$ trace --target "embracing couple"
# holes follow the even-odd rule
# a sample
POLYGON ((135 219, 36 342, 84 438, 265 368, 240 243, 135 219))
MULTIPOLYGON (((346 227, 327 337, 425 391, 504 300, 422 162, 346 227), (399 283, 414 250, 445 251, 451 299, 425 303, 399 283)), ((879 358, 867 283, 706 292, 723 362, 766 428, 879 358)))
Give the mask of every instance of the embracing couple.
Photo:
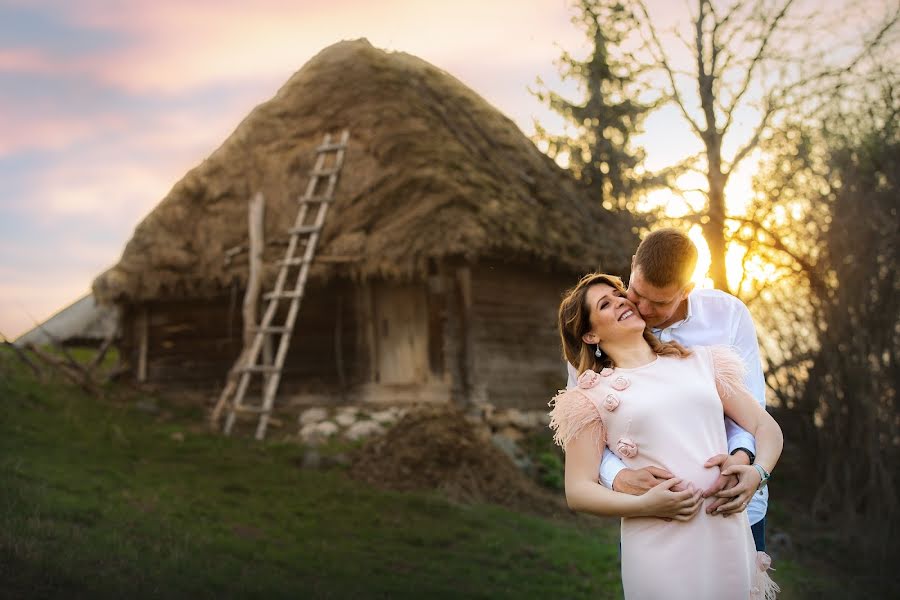
POLYGON ((717 290, 693 290, 692 278, 698 251, 684 232, 665 228, 647 235, 634 254, 627 291, 619 277, 590 273, 565 295, 559 310, 559 329, 569 372, 569 388, 552 399, 551 425, 557 442, 565 449, 565 492, 571 509, 597 515, 622 517, 621 546, 623 588, 627 599, 774 599, 777 588, 766 572, 769 566, 764 534, 768 479, 780 455, 783 441, 780 427, 765 410, 765 388, 755 329, 747 308, 736 298, 717 290))

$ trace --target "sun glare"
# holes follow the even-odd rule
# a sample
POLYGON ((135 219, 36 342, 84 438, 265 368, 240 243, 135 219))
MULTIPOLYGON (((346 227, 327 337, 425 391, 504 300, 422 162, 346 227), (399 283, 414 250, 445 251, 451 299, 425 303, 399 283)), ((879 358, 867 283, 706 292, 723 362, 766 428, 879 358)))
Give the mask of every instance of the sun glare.
POLYGON ((704 289, 714 288, 713 281, 707 275, 711 262, 711 256, 706 242, 702 235, 701 229, 699 225, 694 225, 690 230, 688 234, 690 238, 694 243, 698 250, 698 261, 692 279, 695 283, 697 288, 704 289))
MULTIPOLYGON (((736 244, 730 244, 726 254, 726 263, 728 282, 730 289, 737 294, 751 291, 778 279, 779 275, 776 266, 756 256, 746 257, 746 248, 736 244)), ((691 229, 688 235, 698 249, 698 261, 692 280, 699 289, 709 289, 714 287, 712 280, 707 274, 711 263, 711 256, 706 242, 699 226, 695 225, 691 229)))

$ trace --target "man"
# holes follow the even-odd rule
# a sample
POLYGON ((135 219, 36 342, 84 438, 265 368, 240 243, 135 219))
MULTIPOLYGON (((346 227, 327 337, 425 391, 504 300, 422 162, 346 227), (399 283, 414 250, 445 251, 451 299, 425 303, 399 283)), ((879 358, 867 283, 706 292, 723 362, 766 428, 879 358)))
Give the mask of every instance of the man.
MULTIPOLYGON (((697 262, 697 249, 686 234, 671 228, 654 231, 642 241, 633 257, 627 295, 655 335, 663 342, 675 341, 686 347, 702 345, 732 345, 741 356, 747 369, 745 384, 760 404, 765 408, 765 386, 755 328, 747 308, 739 299, 718 290, 695 290, 691 278, 697 262)), ((656 485, 674 476, 659 466, 633 470, 626 468, 623 462, 607 448, 604 453, 600 469, 600 482, 613 490, 639 496, 656 485)), ((735 464, 752 464, 755 451, 755 439, 726 416, 725 423, 729 455, 720 455, 707 465, 717 465, 722 469, 735 464)), ((757 550, 765 550, 765 519, 768 497, 768 487, 754 493, 747 512, 757 550)), ((717 492, 733 487, 737 482, 737 478, 720 476, 712 486, 702 493, 705 498, 713 497, 717 492)), ((711 514, 729 499, 715 497, 705 509, 711 514)), ((577 386, 577 374, 572 366, 568 365, 568 389, 577 386)))

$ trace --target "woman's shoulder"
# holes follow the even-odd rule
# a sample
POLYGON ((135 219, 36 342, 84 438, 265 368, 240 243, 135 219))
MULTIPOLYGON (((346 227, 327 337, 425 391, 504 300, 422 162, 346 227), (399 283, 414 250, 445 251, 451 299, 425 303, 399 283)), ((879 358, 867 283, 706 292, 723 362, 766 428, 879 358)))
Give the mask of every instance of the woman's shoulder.
POLYGON ((691 349, 693 353, 708 361, 715 366, 722 367, 732 367, 737 364, 744 364, 737 348, 733 346, 724 344, 712 344, 710 345, 693 346, 691 349))
POLYGON ((695 347, 703 356, 704 361, 711 371, 720 394, 730 395, 736 387, 743 386, 747 370, 746 364, 735 347, 727 345, 709 345, 695 347))
POLYGON ((575 387, 567 390, 561 390, 552 398, 548 404, 551 408, 550 415, 550 428, 554 430, 554 441, 565 449, 570 441, 584 431, 590 431, 592 435, 605 444, 605 428, 601 413, 587 389, 580 387, 575 387))

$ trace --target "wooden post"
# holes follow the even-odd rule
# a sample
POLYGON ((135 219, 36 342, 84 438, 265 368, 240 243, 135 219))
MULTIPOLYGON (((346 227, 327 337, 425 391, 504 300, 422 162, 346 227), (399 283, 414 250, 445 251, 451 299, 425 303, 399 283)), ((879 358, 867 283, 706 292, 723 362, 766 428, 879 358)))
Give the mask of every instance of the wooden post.
POLYGON ((346 398, 346 380, 344 367, 343 346, 344 342, 343 319, 343 297, 340 291, 336 301, 336 314, 334 335, 335 353, 335 364, 342 403, 346 398))
POLYGON ((436 272, 428 276, 426 301, 428 329, 428 351, 429 379, 446 380, 448 374, 445 363, 445 345, 446 341, 445 331, 447 319, 446 291, 443 273, 436 272))
POLYGON ((243 338, 243 347, 249 347, 253 340, 254 330, 257 325, 257 309, 261 287, 262 262, 264 246, 264 199, 262 194, 257 192, 249 203, 248 219, 249 235, 249 272, 246 291, 243 302, 243 321, 244 325, 243 338))
POLYGON ((373 284, 370 280, 360 284, 359 306, 362 325, 362 337, 364 341, 365 352, 368 363, 366 371, 367 381, 371 383, 379 383, 380 375, 378 367, 378 338, 376 331, 373 284))
POLYGON ((136 332, 138 339, 138 359, 137 378, 138 382, 145 382, 147 378, 148 340, 149 319, 148 314, 149 310, 145 303, 140 309, 136 325, 136 332))
MULTIPOLYGON (((219 419, 227 401, 237 388, 240 375, 240 369, 247 360, 246 354, 252 343, 257 323, 257 307, 262 284, 262 262, 264 247, 264 196, 258 191, 248 204, 248 235, 249 239, 248 254, 249 271, 247 285, 242 307, 243 331, 243 344, 241 352, 227 376, 226 383, 212 412, 210 419, 213 427, 217 427, 219 419)), ((264 353, 266 364, 271 364, 271 348, 270 337, 265 338, 264 353)), ((265 375, 264 382, 268 382, 268 375, 265 375)), ((234 250, 226 252, 226 256, 234 250)))
POLYGON ((475 392, 475 365, 474 338, 472 312, 472 294, 471 269, 467 266, 457 268, 456 276, 459 293, 459 300, 461 325, 460 364, 464 394, 463 402, 467 405, 471 404, 474 400, 473 396, 475 392))

